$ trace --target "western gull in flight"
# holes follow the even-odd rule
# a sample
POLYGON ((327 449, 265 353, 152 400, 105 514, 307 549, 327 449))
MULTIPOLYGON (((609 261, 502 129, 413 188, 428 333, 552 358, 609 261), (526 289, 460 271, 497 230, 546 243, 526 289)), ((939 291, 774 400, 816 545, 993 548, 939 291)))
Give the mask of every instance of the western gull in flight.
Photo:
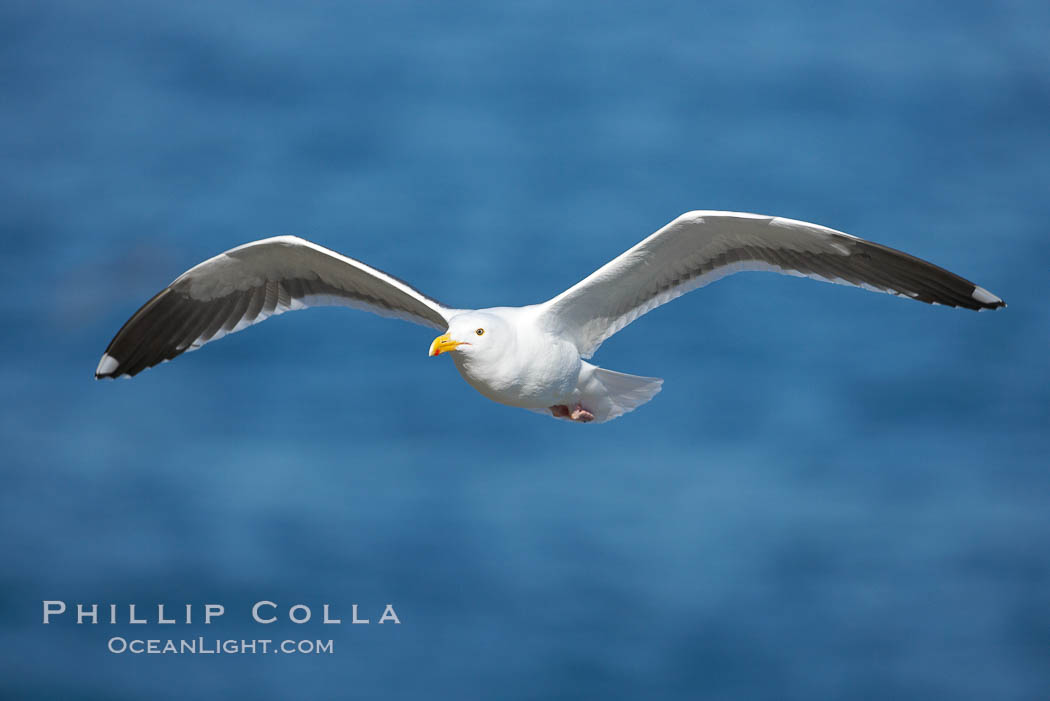
POLYGON ((96 379, 129 376, 285 311, 325 305, 346 306, 411 321, 443 332, 429 346, 431 357, 449 352, 463 379, 490 400, 577 422, 605 422, 639 407, 660 391, 662 380, 606 370, 587 362, 605 340, 645 313, 685 293, 739 271, 769 271, 855 286, 935 304, 979 310, 1006 306, 999 297, 951 272, 905 253, 822 226, 785 218, 724 211, 694 211, 685 213, 575 285, 544 303, 529 306, 464 309, 449 308, 387 273, 293 235, 268 238, 233 248, 186 271, 139 309, 116 334, 97 366, 96 379))

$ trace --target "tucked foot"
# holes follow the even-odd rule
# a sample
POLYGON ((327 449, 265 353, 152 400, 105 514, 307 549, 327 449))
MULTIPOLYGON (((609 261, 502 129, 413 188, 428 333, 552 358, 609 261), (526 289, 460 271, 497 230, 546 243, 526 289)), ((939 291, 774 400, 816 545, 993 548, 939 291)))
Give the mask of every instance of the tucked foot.
POLYGON ((576 407, 571 409, 566 405, 556 405, 549 407, 553 416, 559 418, 565 418, 584 423, 592 421, 595 417, 592 413, 582 408, 581 404, 577 403, 576 407))
POLYGON ((582 406, 578 403, 574 409, 569 414, 569 418, 574 421, 584 422, 584 423, 592 421, 594 419, 594 415, 590 412, 582 408, 582 406))

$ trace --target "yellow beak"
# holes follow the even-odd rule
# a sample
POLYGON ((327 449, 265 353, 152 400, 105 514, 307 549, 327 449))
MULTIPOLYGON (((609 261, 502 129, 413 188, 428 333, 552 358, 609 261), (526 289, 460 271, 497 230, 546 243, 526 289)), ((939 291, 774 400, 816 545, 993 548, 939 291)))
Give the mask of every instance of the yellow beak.
POLYGON ((429 350, 429 356, 435 356, 439 355, 443 352, 448 352, 453 350, 461 344, 460 342, 452 340, 449 334, 444 334, 434 339, 429 350))

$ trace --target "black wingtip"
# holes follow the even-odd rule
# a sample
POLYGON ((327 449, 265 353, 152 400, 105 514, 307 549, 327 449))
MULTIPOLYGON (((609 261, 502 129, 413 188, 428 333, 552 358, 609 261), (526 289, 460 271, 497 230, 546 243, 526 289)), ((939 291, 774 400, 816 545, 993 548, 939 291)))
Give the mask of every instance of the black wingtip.
POLYGON ((108 379, 113 379, 119 375, 120 363, 112 356, 105 352, 100 360, 95 372, 95 380, 108 379))
POLYGON ((980 310, 993 310, 1007 307, 1006 303, 1000 298, 982 287, 975 285, 970 295, 976 303, 975 309, 980 310))

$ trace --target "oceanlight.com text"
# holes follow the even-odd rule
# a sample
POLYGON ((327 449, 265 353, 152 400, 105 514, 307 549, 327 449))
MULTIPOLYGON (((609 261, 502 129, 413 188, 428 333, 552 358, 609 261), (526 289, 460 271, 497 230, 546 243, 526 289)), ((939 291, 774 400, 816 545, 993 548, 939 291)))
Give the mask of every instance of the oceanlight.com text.
POLYGON ((334 640, 288 640, 276 641, 269 639, 219 639, 202 637, 182 639, 128 639, 118 636, 109 639, 107 646, 109 652, 115 654, 207 654, 225 654, 229 655, 248 654, 334 654, 334 640))

